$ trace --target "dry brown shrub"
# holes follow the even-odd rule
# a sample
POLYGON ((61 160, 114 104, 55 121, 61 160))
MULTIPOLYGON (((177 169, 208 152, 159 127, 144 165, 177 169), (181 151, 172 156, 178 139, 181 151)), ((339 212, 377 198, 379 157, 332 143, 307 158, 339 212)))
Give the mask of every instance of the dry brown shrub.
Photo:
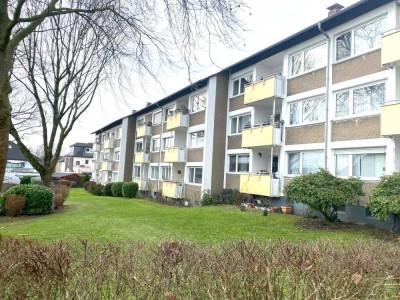
POLYGON ((6 196, 5 207, 6 215, 11 217, 15 217, 20 215, 22 212, 26 204, 26 199, 25 197, 20 195, 11 194, 6 196))
POLYGON ((69 187, 64 185, 56 185, 51 187, 55 195, 54 194, 55 208, 62 206, 63 206, 65 201, 68 196, 69 192, 69 187))

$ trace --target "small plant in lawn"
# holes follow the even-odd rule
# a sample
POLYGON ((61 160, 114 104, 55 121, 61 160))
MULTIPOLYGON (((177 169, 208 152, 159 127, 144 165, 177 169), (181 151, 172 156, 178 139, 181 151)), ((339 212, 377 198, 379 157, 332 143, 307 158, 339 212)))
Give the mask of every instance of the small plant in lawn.
POLYGON ((33 177, 29 176, 23 176, 20 180, 20 184, 31 184, 31 178, 33 177))
POLYGON ((15 186, 11 188, 4 193, 4 196, 10 195, 12 194, 24 196, 26 199, 26 204, 23 210, 22 214, 31 215, 45 214, 49 213, 52 209, 54 205, 54 193, 51 189, 41 185, 31 184, 29 185, 21 185, 15 186))
POLYGON ((21 215, 26 204, 26 199, 24 196, 12 194, 10 194, 6 196, 5 207, 5 212, 7 216, 14 217, 21 215))
POLYGON ((112 189, 112 184, 114 183, 107 183, 104 187, 104 195, 107 196, 113 196, 112 189))
POLYGON ((219 203, 219 197, 216 195, 212 195, 210 190, 205 190, 203 193, 201 201, 201 203, 203 206, 210 205, 218 205, 219 203))
POLYGON ((400 173, 394 173, 389 176, 383 176, 381 180, 377 186, 373 190, 367 205, 372 215, 382 221, 387 220, 390 214, 394 214, 394 219, 393 230, 396 225, 396 220, 400 213, 400 173))
POLYGON ((122 187, 124 183, 122 182, 114 182, 111 187, 112 193, 114 197, 121 197, 123 196, 122 191, 122 187))
POLYGON ((359 196, 363 195, 362 186, 362 181, 357 178, 342 179, 334 176, 326 170, 320 169, 317 173, 298 176, 288 183, 285 188, 285 193, 290 201, 296 201, 307 205, 311 208, 321 213, 326 221, 336 221, 338 217, 337 214, 338 207, 347 204, 358 201, 359 196))
POLYGON ((94 184, 90 186, 89 192, 94 195, 99 196, 105 195, 104 194, 104 186, 101 184, 94 184))
POLYGON ((89 182, 85 182, 83 185, 83 188, 87 191, 89 191, 91 186, 97 183, 93 181, 87 181, 89 182))
POLYGON ((131 198, 135 197, 138 191, 138 184, 134 182, 124 182, 122 186, 122 191, 123 197, 130 198, 131 198))

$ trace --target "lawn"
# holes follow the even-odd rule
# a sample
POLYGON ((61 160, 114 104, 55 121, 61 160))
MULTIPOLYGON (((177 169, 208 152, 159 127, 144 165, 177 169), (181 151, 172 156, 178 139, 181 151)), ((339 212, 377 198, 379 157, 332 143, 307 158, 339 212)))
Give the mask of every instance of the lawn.
POLYGON ((85 239, 103 242, 107 241, 111 242, 140 241, 148 243, 157 243, 168 240, 182 240, 211 245, 242 239, 247 240, 255 239, 260 241, 284 239, 297 241, 322 239, 337 240, 353 240, 360 239, 367 240, 376 235, 378 231, 362 227, 356 227, 350 230, 346 227, 333 230, 316 230, 304 229, 300 224, 303 217, 279 214, 271 214, 266 217, 259 212, 242 212, 238 209, 230 206, 200 207, 179 207, 167 206, 145 200, 93 196, 82 189, 72 189, 63 209, 48 215, 30 217, 8 218, 0 217, 0 235, 5 236, 36 238, 42 241, 50 242, 59 240, 74 241, 85 239))

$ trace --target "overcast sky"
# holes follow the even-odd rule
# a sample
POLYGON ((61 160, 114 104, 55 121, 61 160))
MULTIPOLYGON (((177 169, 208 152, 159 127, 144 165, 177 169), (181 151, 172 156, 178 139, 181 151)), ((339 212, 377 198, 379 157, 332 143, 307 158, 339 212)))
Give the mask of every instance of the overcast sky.
MULTIPOLYGON (((198 68, 192 75, 192 80, 198 80, 249 56, 256 52, 297 32, 327 17, 327 7, 335 3, 334 0, 304 0, 300 1, 290 0, 247 0, 250 10, 243 18, 247 32, 242 33, 243 39, 238 41, 236 49, 227 49, 220 46, 211 47, 211 55, 214 65, 207 55, 200 55, 202 68, 198 68)), ((159 75, 158 79, 162 84, 155 82, 142 83, 145 90, 138 84, 139 80, 133 76, 131 80, 134 87, 134 93, 125 93, 124 97, 112 93, 109 88, 107 90, 103 89, 92 105, 76 124, 74 129, 66 141, 63 148, 67 150, 69 145, 78 142, 93 142, 94 137, 91 133, 120 118, 129 114, 134 109, 138 110, 144 107, 147 102, 154 102, 163 98, 186 86, 190 83, 187 75, 187 71, 175 69, 159 75)), ((347 7, 357 2, 353 0, 341 0, 337 2, 347 7)))

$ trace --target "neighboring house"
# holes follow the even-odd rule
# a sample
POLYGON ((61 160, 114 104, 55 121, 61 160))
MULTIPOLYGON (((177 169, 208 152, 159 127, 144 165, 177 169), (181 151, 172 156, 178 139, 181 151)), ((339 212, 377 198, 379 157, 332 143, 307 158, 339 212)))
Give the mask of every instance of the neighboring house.
POLYGON ((26 159, 18 147, 19 146, 15 143, 10 140, 7 155, 7 162, 5 172, 4 183, 19 183, 21 177, 26 176, 38 176, 39 174, 26 159))
MULTIPOLYGON (((260 199, 268 199, 274 205, 284 204, 286 200, 283 193, 285 183, 295 176, 315 172, 322 167, 341 177, 357 176, 363 180, 366 196, 361 199, 361 206, 346 208, 341 215, 344 219, 384 226, 371 217, 364 206, 368 196, 380 177, 400 170, 400 101, 400 33, 399 29, 400 11, 398 1, 386 0, 363 0, 345 9, 337 3, 329 8, 329 17, 253 55, 121 119, 96 131, 96 141, 94 145, 96 180, 103 182, 127 180, 131 169, 132 180, 139 183, 140 190, 150 191, 174 199, 184 199, 194 202, 200 199, 205 189, 216 195, 224 189, 236 189, 260 199)), ((295 212, 300 212, 301 206, 295 204, 295 212)))
POLYGON ((69 153, 61 157, 60 158, 57 164, 56 169, 57 172, 61 172, 84 173, 92 173, 93 169, 93 143, 76 143, 70 146, 69 153))

